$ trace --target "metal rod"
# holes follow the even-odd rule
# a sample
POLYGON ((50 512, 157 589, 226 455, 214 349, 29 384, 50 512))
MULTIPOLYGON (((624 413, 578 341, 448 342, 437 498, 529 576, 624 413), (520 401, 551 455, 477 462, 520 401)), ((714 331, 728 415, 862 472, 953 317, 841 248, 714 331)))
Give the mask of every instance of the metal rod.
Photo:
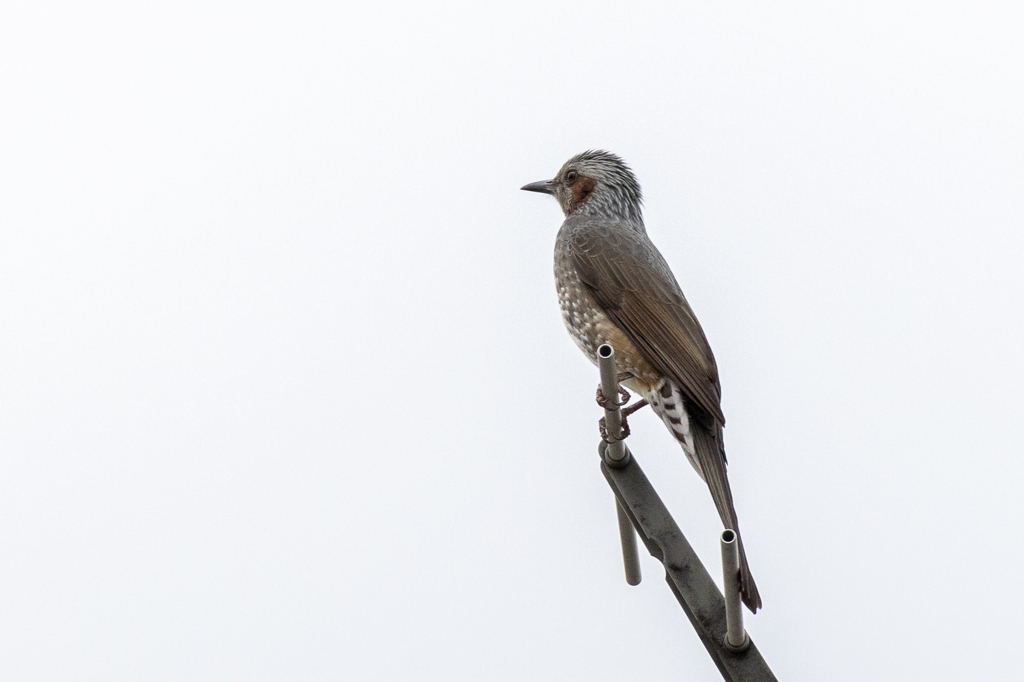
MULTIPOLYGON (((598 349, 598 353, 602 393, 606 400, 606 405, 614 406, 614 409, 605 408, 605 421, 607 436, 614 442, 608 443, 602 442, 601 457, 611 466, 623 466, 629 462, 629 452, 622 441, 622 417, 619 402, 619 387, 615 365, 614 349, 608 344, 603 344, 598 349)), ((638 550, 635 531, 632 522, 620 504, 616 500, 616 507, 626 582, 633 587, 641 582, 641 575, 638 550)))
POLYGON ((739 559, 737 535, 732 529, 725 529, 721 536, 721 549, 723 572, 726 621, 726 630, 725 645, 729 648, 737 650, 745 648, 749 641, 744 630, 740 603, 739 584, 739 559))
POLYGON ((641 583, 641 575, 638 548, 635 531, 632 522, 620 503, 616 499, 616 506, 626 581, 630 586, 635 586, 641 583))
POLYGON ((605 420, 607 435, 614 441, 609 443, 606 451, 606 455, 612 465, 622 462, 626 457, 626 451, 621 432, 622 416, 618 405, 619 395, 619 390, 615 365, 615 356, 614 349, 609 344, 603 344, 598 349, 602 393, 608 406, 615 405, 614 409, 605 408, 605 420))

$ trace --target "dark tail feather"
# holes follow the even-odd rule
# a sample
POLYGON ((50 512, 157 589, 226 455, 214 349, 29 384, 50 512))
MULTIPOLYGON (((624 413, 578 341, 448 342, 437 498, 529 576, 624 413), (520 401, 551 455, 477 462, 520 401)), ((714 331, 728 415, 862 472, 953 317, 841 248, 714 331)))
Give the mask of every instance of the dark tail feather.
POLYGON ((742 601, 754 614, 762 605, 760 597, 749 568, 738 525, 737 517, 726 472, 726 462, 722 438, 721 427, 716 425, 710 428, 691 416, 690 422, 694 440, 694 448, 708 486, 724 526, 735 531, 737 535, 740 564, 740 586, 742 601))

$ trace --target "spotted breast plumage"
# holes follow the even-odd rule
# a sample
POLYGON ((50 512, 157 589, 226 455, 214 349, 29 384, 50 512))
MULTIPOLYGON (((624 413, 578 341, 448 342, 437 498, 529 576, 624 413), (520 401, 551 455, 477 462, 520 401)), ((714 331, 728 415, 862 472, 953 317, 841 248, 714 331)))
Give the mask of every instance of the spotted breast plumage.
MULTIPOLYGON (((708 342, 666 261, 648 237, 642 216, 640 187, 630 168, 616 155, 602 151, 589 151, 571 158, 552 180, 528 184, 522 189, 552 194, 560 203, 566 218, 556 238, 554 272, 563 321, 576 344, 592 362, 597 363, 597 348, 605 342, 615 348, 618 368, 625 373, 622 383, 649 404, 679 443, 692 466, 708 486, 724 525, 740 534, 728 478, 722 431, 725 421, 720 405, 721 393, 717 367, 708 342)), ((754 612, 762 605, 740 538, 740 584, 744 603, 754 612)))

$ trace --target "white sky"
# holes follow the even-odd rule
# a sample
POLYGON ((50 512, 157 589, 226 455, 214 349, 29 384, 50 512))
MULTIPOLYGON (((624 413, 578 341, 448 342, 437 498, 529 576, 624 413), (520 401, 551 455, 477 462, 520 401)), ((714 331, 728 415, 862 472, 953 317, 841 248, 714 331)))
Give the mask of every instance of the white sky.
MULTIPOLYGON (((2 680, 720 680, 649 555, 641 587, 624 585, 611 493, 598 469, 594 371, 561 328, 550 257, 561 215, 553 200, 517 188, 552 176, 570 155, 595 146, 617 152, 633 165, 645 190, 648 231, 672 265, 711 342, 721 368, 730 474, 750 558, 766 606, 747 627, 780 680, 1014 679, 1021 636, 1024 253, 1024 14, 1019 6, 934 3, 763 4, 446 3, 165 3, 30 3, 5 7, 0 23, 0 672, 2 680)), ((653 414, 637 414, 630 446, 710 570, 717 573, 719 523, 708 492, 653 414)))

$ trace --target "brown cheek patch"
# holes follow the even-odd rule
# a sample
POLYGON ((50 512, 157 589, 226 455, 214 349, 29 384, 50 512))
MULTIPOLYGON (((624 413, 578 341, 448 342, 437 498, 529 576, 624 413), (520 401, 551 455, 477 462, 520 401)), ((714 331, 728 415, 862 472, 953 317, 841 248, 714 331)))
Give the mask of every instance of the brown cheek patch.
POLYGON ((583 177, 578 179, 572 186, 573 196, 573 206, 578 206, 588 199, 597 184, 595 180, 591 178, 583 177))

